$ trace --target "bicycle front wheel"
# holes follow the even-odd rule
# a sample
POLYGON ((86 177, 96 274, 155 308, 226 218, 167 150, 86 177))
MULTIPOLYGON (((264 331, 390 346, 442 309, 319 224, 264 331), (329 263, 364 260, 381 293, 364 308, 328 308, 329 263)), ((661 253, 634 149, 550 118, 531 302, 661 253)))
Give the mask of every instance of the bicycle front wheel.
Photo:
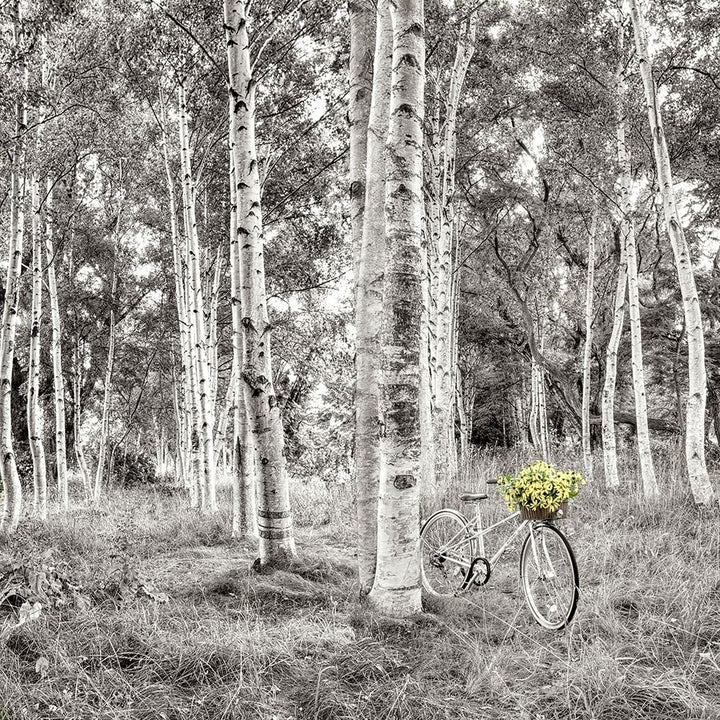
POLYGON ((551 630, 558 630, 567 626, 575 614, 579 597, 579 577, 576 560, 567 538, 554 526, 544 523, 537 523, 532 525, 522 547, 520 559, 520 576, 522 588, 529 607, 537 622, 542 626, 551 630))
POLYGON ((445 508, 435 513, 426 521, 421 530, 421 570, 423 587, 428 594, 437 597, 445 598, 457 595, 467 587, 474 555, 474 537, 467 519, 459 512, 445 508))

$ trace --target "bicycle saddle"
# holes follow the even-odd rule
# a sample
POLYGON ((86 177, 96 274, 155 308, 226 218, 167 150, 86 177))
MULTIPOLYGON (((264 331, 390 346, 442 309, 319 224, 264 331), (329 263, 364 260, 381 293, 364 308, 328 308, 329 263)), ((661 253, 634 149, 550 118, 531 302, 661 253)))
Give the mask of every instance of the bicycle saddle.
POLYGON ((461 493, 459 497, 462 502, 475 502, 483 500, 488 498, 488 495, 483 493, 473 493, 468 492, 464 493, 461 493))

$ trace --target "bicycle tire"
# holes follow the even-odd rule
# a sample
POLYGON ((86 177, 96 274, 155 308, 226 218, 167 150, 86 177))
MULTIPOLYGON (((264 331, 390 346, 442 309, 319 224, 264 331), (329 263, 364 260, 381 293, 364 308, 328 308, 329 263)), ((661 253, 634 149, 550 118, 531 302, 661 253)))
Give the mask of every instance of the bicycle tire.
POLYGON ((426 593, 434 597, 447 598, 458 595, 467 588, 470 580, 470 573, 475 553, 475 540, 468 521, 462 513, 449 509, 443 509, 431 515, 421 528, 421 573, 423 587, 426 593))
POLYGON ((534 523, 523 544, 520 557, 520 575, 521 585, 528 605, 536 621, 545 628, 551 630, 560 630, 570 623, 576 611, 579 598, 579 574, 576 560, 569 542, 563 533, 553 525, 544 523, 534 523), (532 541, 533 534, 536 542, 537 553, 533 552, 532 541))

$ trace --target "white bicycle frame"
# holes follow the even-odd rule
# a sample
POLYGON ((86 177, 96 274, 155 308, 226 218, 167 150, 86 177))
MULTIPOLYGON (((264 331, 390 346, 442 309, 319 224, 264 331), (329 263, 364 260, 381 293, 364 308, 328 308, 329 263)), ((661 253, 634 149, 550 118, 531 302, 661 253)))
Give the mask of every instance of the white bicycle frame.
MULTIPOLYGON (((524 530, 528 529, 530 534, 532 551, 536 565, 539 566, 535 536, 533 532, 533 521, 523 520, 503 542, 492 557, 487 558, 485 554, 485 536, 499 527, 516 519, 521 513, 517 511, 485 528, 483 526, 478 502, 474 518, 470 523, 470 528, 474 536, 474 540, 479 557, 486 559, 492 572, 499 560, 511 544, 522 534, 524 530)), ((470 580, 473 581, 480 571, 476 571, 470 580)))

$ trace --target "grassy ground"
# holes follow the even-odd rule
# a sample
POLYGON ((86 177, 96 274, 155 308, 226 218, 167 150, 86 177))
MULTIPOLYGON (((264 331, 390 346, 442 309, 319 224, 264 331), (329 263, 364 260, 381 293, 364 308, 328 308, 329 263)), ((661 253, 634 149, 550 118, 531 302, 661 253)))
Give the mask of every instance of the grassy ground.
MULTIPOLYGON (((581 600, 576 618, 568 630, 554 635, 534 624, 523 602, 516 578, 517 549, 488 586, 406 621, 376 617, 359 601, 354 567, 349 496, 341 487, 329 492, 312 484, 295 488, 299 560, 289 569, 265 574, 253 572, 254 547, 228 540, 229 517, 204 518, 183 507, 182 499, 154 493, 114 494, 102 510, 77 509, 68 517, 53 516, 45 526, 27 521, 11 545, 0 550, 0 664, 0 720, 88 718, 311 720, 493 718, 533 719, 720 718, 720 518, 717 510, 697 511, 674 480, 669 458, 662 481, 669 497, 655 503, 641 503, 632 489, 610 496, 594 484, 583 491, 564 524, 577 555, 581 576, 581 600), (40 602, 24 625, 10 629, 22 612, 40 602)), ((479 457, 470 487, 483 488, 482 481, 511 461, 479 457)), ((487 513, 500 516, 503 505, 496 499, 488 502, 487 513)))

